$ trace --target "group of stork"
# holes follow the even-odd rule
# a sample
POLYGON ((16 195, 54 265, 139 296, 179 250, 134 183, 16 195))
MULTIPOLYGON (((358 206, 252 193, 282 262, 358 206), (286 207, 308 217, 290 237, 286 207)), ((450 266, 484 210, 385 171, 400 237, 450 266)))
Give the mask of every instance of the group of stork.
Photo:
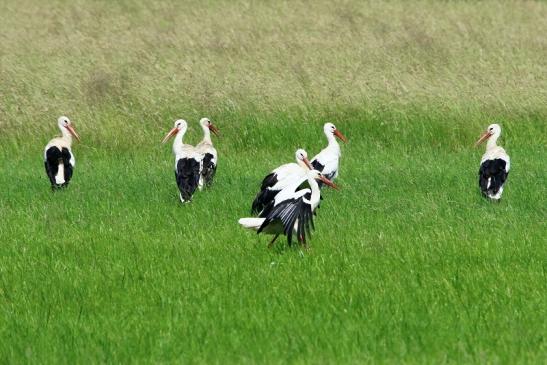
MULTIPOLYGON (((258 192, 251 206, 252 217, 241 218, 238 223, 245 228, 274 236, 269 245, 273 245, 279 235, 285 235, 290 246, 294 234, 299 243, 306 246, 308 238, 314 226, 313 218, 321 200, 321 190, 325 185, 337 189, 333 182, 338 176, 341 151, 337 139, 347 142, 345 136, 331 123, 326 123, 323 128, 327 141, 327 146, 309 161, 306 150, 298 149, 295 154, 296 163, 287 163, 276 168, 263 179, 258 192)), ((183 138, 188 128, 188 123, 182 119, 176 120, 174 126, 163 139, 162 144, 174 137, 172 150, 175 157, 175 176, 181 203, 191 202, 194 193, 212 184, 217 168, 218 155, 211 138, 211 133, 219 136, 219 129, 207 118, 202 118, 199 123, 203 131, 203 140, 195 146, 183 143, 183 138)), ((501 197, 510 167, 510 158, 502 147, 497 145, 497 141, 501 134, 501 127, 497 124, 491 124, 477 142, 476 147, 487 140, 486 151, 482 157, 479 170, 479 184, 482 195, 497 202, 501 197)), ((57 121, 62 136, 51 139, 44 149, 44 158, 45 169, 53 190, 66 187, 70 182, 75 164, 75 159, 71 148, 73 139, 81 140, 70 119, 62 115, 57 121)))
POLYGON ((190 202, 196 189, 202 190, 203 188, 211 185, 217 169, 217 152, 213 145, 211 138, 211 132, 218 136, 220 130, 207 118, 202 118, 199 123, 203 131, 203 140, 195 146, 183 143, 183 138, 188 128, 187 122, 182 119, 175 121, 174 127, 167 134, 161 143, 164 143, 174 136, 174 140, 172 149, 175 157, 175 176, 179 192, 179 198, 182 203, 190 202))
MULTIPOLYGON (((336 188, 332 181, 338 176, 340 148, 335 136, 346 142, 345 138, 332 123, 326 123, 323 128, 329 144, 309 162, 306 151, 299 148, 296 152, 296 163, 285 164, 275 169, 263 179, 260 189, 252 204, 251 211, 256 217, 239 219, 239 222, 243 227, 274 235, 271 246, 280 234, 286 234, 289 246, 292 242, 293 232, 297 234, 297 241, 306 246, 306 239, 313 227, 313 215, 320 202, 320 188, 323 184, 336 188)), ((202 142, 195 146, 183 143, 183 138, 187 129, 187 121, 178 119, 162 141, 164 143, 174 136, 173 151, 175 158, 175 175, 181 202, 186 203, 190 201, 195 191, 212 184, 217 165, 217 152, 211 140, 211 132, 218 136, 219 129, 207 118, 203 118, 199 121, 204 133, 202 142)))
POLYGON ((341 151, 336 138, 347 141, 344 135, 331 123, 325 123, 323 130, 328 142, 327 146, 309 162, 306 150, 298 149, 295 154, 296 163, 289 163, 282 165, 275 169, 263 179, 260 188, 252 204, 251 211, 256 217, 241 218, 238 223, 245 228, 275 236, 268 246, 272 246, 281 233, 287 237, 288 244, 291 245, 294 233, 300 244, 307 246, 307 238, 314 227, 313 217, 321 199, 320 189, 325 185, 337 189, 333 181, 338 176, 341 151))

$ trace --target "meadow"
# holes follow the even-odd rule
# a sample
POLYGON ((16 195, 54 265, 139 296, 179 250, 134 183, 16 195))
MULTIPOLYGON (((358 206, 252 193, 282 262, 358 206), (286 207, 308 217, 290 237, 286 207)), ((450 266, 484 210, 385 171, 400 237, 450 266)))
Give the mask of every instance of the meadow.
POLYGON ((413 363, 541 364, 547 360, 547 244, 546 234, 547 4, 543 2, 439 2, 283 1, 277 2, 229 1, 68 1, 8 0, 0 4, 0 363, 413 363), (276 166, 291 161, 300 146, 313 155, 326 145, 321 125, 331 121, 350 139, 342 149, 339 191, 325 190, 309 250, 286 246, 284 239, 268 250, 269 239, 240 229, 236 220, 247 215, 262 177, 276 166), (178 201, 170 146, 159 143, 178 117, 190 121, 186 141, 196 144, 202 137, 197 121, 205 115, 215 122, 223 135, 214 141, 220 155, 215 185, 183 207, 178 201), (481 132, 493 121, 503 125, 501 142, 513 160, 507 186, 500 204, 493 204, 480 197, 477 172, 484 148, 472 147, 481 132), (70 188, 52 194, 43 166, 43 147, 57 132, 56 119, 62 114, 72 119, 83 141, 72 146, 77 162, 70 188))

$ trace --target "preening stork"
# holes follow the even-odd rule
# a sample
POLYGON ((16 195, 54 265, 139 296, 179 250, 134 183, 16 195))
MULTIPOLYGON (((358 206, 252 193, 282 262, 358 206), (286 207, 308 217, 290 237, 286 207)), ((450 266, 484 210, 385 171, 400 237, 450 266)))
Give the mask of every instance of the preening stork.
POLYGON ((200 154, 201 158, 199 186, 200 191, 205 186, 210 186, 216 173, 217 165, 217 152, 213 145, 211 138, 211 131, 217 136, 219 135, 219 129, 207 118, 202 118, 199 122, 203 130, 204 136, 201 142, 196 147, 197 152, 200 154))
MULTIPOLYGON (((347 142, 346 137, 331 123, 325 123, 323 130, 328 142, 328 145, 312 159, 311 163, 314 169, 319 171, 329 180, 333 181, 338 176, 339 166, 339 161, 341 154, 340 147, 335 137, 337 137, 345 143, 347 142)), ((319 182, 319 186, 322 187, 322 182, 319 182)))
POLYGON ((300 183, 296 180, 277 194, 272 202, 267 205, 257 218, 241 218, 238 223, 245 228, 255 230, 259 233, 264 233, 274 235, 269 247, 271 247, 279 235, 283 234, 287 236, 288 244, 292 245, 292 237, 295 233, 298 241, 305 246, 307 245, 307 236, 309 236, 314 226, 313 218, 315 210, 319 204, 320 200, 320 190, 317 181, 321 182, 336 189, 337 188, 331 181, 327 179, 317 170, 307 170, 306 177, 310 188, 299 188, 300 183))
POLYGON ((260 189, 252 204, 251 212, 254 214, 259 214, 275 197, 283 189, 291 185, 298 184, 297 186, 307 180, 306 172, 313 169, 307 157, 307 152, 302 149, 298 149, 295 153, 296 163, 289 163, 282 165, 275 169, 263 179, 260 189))
POLYGON ((504 149, 496 143, 501 134, 501 127, 497 124, 491 124, 476 143, 476 146, 480 145, 482 142, 487 141, 486 151, 482 157, 479 172, 479 184, 481 191, 484 196, 494 200, 500 200, 510 168, 510 159, 504 149))
POLYGON ((58 118, 58 126, 62 134, 60 137, 53 138, 46 146, 44 152, 44 161, 45 169, 51 183, 52 189, 66 187, 69 183, 73 174, 73 170, 75 165, 75 159, 71 149, 72 141, 72 136, 80 142, 80 138, 78 134, 75 130, 69 118, 62 116, 58 118))
POLYGON ((194 193, 198 186, 200 177, 200 156, 193 146, 183 143, 183 138, 187 130, 187 121, 180 119, 175 122, 174 127, 167 133, 162 142, 163 143, 167 142, 171 137, 175 136, 173 144, 173 153, 175 157, 175 175, 177 184, 180 192, 179 196, 181 203, 190 202, 194 193))

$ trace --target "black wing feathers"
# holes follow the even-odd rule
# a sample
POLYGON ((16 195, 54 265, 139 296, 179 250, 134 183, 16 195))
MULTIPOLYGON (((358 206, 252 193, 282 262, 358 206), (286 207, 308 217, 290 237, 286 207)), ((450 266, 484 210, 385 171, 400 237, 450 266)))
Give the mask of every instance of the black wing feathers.
POLYGON ((263 179, 260 190, 264 190, 269 187, 273 187, 278 181, 277 176, 276 174, 272 172, 263 179))
POLYGON ((481 190, 484 195, 493 195, 497 194, 500 189, 503 185, 507 179, 508 173, 505 168, 506 166, 506 161, 499 159, 495 159, 491 160, 487 160, 482 163, 480 167, 479 174, 479 183, 481 190), (489 178, 490 180, 490 184, 488 184, 489 178))
POLYGON ((210 153, 206 153, 203 158, 202 163, 202 174, 204 182, 206 186, 210 186, 212 182, 215 175, 217 166, 216 165, 213 161, 214 156, 210 153))
POLYGON ((311 163, 314 169, 320 172, 322 172, 325 166, 318 162, 320 161, 317 160, 313 160, 311 163))
MULTIPOLYGON (((268 225, 277 220, 281 222, 284 228, 284 233, 287 237, 288 243, 290 246, 292 243, 292 236, 296 225, 297 240, 302 243, 306 244, 306 237, 310 235, 311 231, 314 227, 313 220, 313 215, 310 204, 304 201, 304 197, 299 197, 301 198, 287 200, 282 202, 275 206, 274 206, 273 202, 268 205, 261 214, 261 217, 265 219, 258 231, 258 234, 268 225)), ((308 200, 311 194, 309 193, 305 195, 308 200)))
POLYGON ((57 185, 55 180, 55 176, 58 171, 58 167, 59 163, 62 159, 62 154, 60 150, 56 147, 50 147, 46 152, 46 158, 44 163, 46 172, 50 180, 52 187, 57 185))
POLYGON ((73 173, 73 169, 70 163, 71 155, 70 151, 66 148, 62 148, 62 150, 55 146, 51 146, 46 152, 46 158, 44 163, 46 172, 51 183, 52 187, 63 187, 67 186, 71 178, 73 173), (65 183, 60 185, 56 183, 55 177, 58 172, 58 166, 62 163, 64 167, 64 177, 65 183))
POLYGON ((73 169, 71 163, 70 164, 71 155, 70 151, 66 148, 63 148, 61 152, 62 154, 62 158, 64 166, 64 171, 65 177, 64 175, 65 180, 65 184, 62 185, 66 187, 71 179, 73 173, 73 169))
POLYGON ((277 175, 272 172, 265 177, 262 182, 259 193, 256 196, 252 204, 251 211, 252 214, 257 214, 264 210, 269 203, 272 202, 279 191, 269 189, 278 183, 277 175))
POLYGON ((264 210, 268 205, 274 201, 275 197, 279 191, 266 188, 260 191, 255 198, 252 204, 251 214, 257 214, 264 210))
POLYGON ((200 163, 196 160, 192 158, 182 158, 177 161, 177 168, 175 172, 176 180, 182 197, 185 201, 189 201, 197 188, 199 183, 200 171, 200 163))

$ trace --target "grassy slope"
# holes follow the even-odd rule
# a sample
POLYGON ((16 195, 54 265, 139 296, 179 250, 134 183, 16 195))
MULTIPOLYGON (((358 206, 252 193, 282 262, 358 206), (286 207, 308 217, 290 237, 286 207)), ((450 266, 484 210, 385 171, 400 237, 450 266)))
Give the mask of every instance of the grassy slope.
MULTIPOLYGON (((2 171, 0 178, 0 358, 4 362, 115 361, 274 362, 540 362, 546 358, 545 201, 545 66, 545 5, 532 2, 501 6, 494 3, 407 6, 403 3, 360 5, 351 1, 333 10, 329 5, 259 5, 215 3, 187 6, 164 3, 148 7, 98 2, 79 7, 54 3, 46 9, 31 10, 32 1, 2 4, 0 93, 4 102, 0 107, 2 171), (301 146, 314 153, 324 145, 321 124, 333 120, 350 139, 343 156, 340 192, 326 191, 310 253, 279 247, 268 251, 262 239, 238 228, 235 221, 246 213, 260 178, 271 168, 292 158, 294 149, 301 146), (192 121, 209 114, 222 129, 220 170, 214 188, 183 208, 177 203, 169 148, 158 143, 179 114, 192 121), (488 205, 477 193, 476 173, 481 152, 470 146, 488 121, 500 119, 504 127, 503 141, 514 161, 502 203, 488 205), (50 194, 40 157, 43 144, 54 131, 54 120, 62 111, 76 120, 84 141, 75 147, 78 163, 72 187, 61 194, 50 194), (30 124, 36 134, 26 137, 17 126, 30 124)), ((200 137, 195 124, 188 138, 194 142, 200 137)))

